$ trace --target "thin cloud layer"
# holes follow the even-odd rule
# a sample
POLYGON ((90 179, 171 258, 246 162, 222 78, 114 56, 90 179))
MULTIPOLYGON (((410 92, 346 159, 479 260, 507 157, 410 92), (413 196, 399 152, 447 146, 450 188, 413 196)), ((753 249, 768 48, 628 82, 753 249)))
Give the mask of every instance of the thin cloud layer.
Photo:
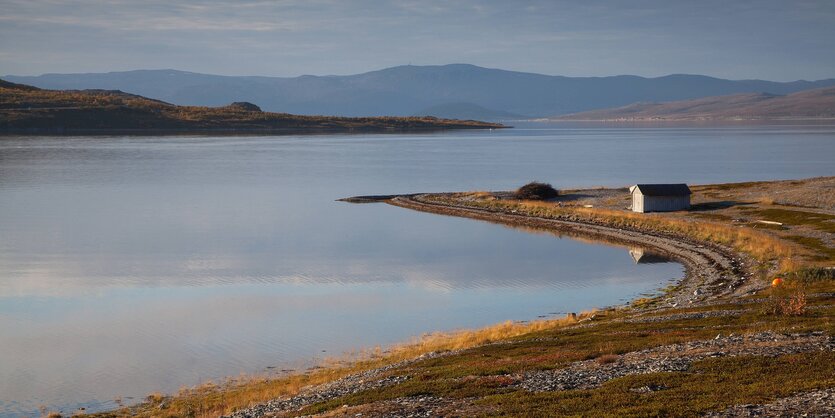
POLYGON ((0 74, 37 74, 49 72, 93 72, 150 68, 170 68, 218 74, 294 76, 304 74, 350 74, 404 64, 438 64, 465 62, 482 66, 571 76, 627 74, 654 76, 676 73, 700 73, 726 78, 757 78, 782 80, 830 78, 835 74, 835 3, 820 1, 673 2, 650 0, 632 2, 500 1, 296 1, 91 1, 40 1, 4 0, 0 22, 0 74))

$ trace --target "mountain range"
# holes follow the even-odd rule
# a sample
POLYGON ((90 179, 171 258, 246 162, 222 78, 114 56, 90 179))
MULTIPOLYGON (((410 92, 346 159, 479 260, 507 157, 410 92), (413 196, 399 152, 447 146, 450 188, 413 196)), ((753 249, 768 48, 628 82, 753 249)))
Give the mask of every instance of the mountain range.
POLYGON ((792 119, 835 119, 835 87, 828 87, 803 91, 786 95, 778 95, 766 93, 748 93, 660 103, 637 103, 617 108, 589 111, 557 117, 556 120, 651 121, 720 120, 792 119))
POLYGON ((653 78, 626 75, 606 77, 564 77, 484 68, 466 64, 452 64, 439 66, 400 66, 355 75, 333 76, 266 77, 262 76, 222 76, 172 70, 142 70, 119 72, 71 74, 46 74, 38 76, 5 76, 5 80, 51 89, 99 89, 118 90, 181 105, 218 106, 240 101, 255 103, 266 111, 311 115, 372 116, 388 115, 395 116, 426 115, 496 120, 554 116, 625 105, 637 102, 661 102, 740 93, 787 94, 815 88, 835 86, 835 79, 811 81, 777 82, 758 80, 729 80, 697 75, 675 75, 653 78))

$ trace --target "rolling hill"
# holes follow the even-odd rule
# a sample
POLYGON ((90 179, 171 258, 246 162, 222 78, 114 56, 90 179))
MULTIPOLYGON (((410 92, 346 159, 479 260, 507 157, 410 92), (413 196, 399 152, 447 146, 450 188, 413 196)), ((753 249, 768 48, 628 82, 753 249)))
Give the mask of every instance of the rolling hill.
POLYGON ((299 133, 340 132, 379 132, 479 128, 498 128, 502 125, 473 121, 449 120, 430 117, 370 117, 356 118, 298 115, 264 112, 256 105, 246 102, 237 102, 221 107, 180 106, 119 91, 109 90, 47 90, 0 80, 0 133, 89 133, 136 132, 140 133, 213 132, 223 131, 242 132, 299 133))
POLYGON ((835 87, 829 87, 804 91, 783 96, 765 93, 757 93, 717 96, 690 100, 659 103, 636 103, 622 107, 584 112, 556 117, 557 120, 647 121, 726 120, 793 119, 835 119, 835 87))
POLYGON ((466 64, 453 64, 438 66, 400 66, 355 75, 335 76, 302 76, 289 78, 250 76, 221 76, 171 70, 143 70, 120 72, 76 74, 46 74, 39 76, 6 76, 6 80, 52 89, 100 89, 119 90, 180 105, 219 106, 238 101, 258 103, 264 110, 309 115, 373 116, 383 115, 406 116, 432 111, 438 116, 449 117, 460 113, 462 102, 471 106, 467 114, 478 119, 500 119, 507 114, 529 117, 547 117, 597 109, 621 106, 637 102, 662 102, 741 93, 765 92, 782 95, 815 88, 835 86, 835 79, 815 81, 776 82, 757 80, 727 80, 697 75, 674 75, 652 78, 625 75, 608 77, 564 77, 484 68, 466 64), (475 106, 485 109, 474 112, 475 106))

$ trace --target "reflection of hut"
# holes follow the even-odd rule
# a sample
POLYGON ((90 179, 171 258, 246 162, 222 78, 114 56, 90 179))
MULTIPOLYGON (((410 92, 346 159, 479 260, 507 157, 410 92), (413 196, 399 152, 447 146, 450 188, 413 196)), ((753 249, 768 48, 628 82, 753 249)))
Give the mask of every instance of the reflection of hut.
POLYGON ((686 210, 690 208, 690 198, 691 192, 686 184, 638 184, 633 186, 629 189, 632 195, 632 210, 635 212, 656 212, 686 210))
POLYGON ((629 249, 629 253, 636 264, 666 263, 672 261, 667 257, 657 253, 653 253, 639 247, 629 249))

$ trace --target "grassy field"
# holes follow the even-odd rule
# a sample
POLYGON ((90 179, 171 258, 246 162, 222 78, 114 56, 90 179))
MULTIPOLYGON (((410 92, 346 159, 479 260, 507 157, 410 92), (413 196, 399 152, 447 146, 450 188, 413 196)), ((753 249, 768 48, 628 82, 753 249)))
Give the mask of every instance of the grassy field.
MULTIPOLYGON (((487 192, 476 192, 422 196, 429 201, 539 217, 566 219, 644 231, 655 231, 724 245, 751 256, 762 274, 750 279, 762 281, 761 292, 701 306, 658 309, 646 301, 635 301, 630 305, 558 319, 519 323, 508 322, 481 329, 427 335, 396 347, 374 348, 356 357, 331 360, 321 368, 297 375, 270 379, 251 377, 186 389, 175 395, 156 394, 138 406, 102 414, 98 416, 175 416, 214 417, 280 396, 293 396, 306 386, 327 382, 358 372, 394 364, 383 376, 409 376, 401 383, 316 402, 281 416, 369 414, 386 415, 399 399, 443 398, 449 415, 486 416, 694 416, 736 405, 763 403, 811 390, 835 387, 835 354, 831 350, 766 356, 750 355, 698 359, 684 371, 632 374, 612 379, 597 387, 543 392, 526 391, 517 384, 530 372, 557 370, 589 359, 605 365, 642 350, 690 342, 712 340, 721 335, 746 335, 766 331, 786 334, 821 333, 835 336, 835 270, 824 268, 832 265, 832 247, 822 234, 831 233, 832 218, 828 209, 787 207, 762 198, 731 207, 718 203, 748 193, 751 188, 775 187, 767 182, 695 187, 700 210, 648 216, 610 207, 584 207, 586 202, 522 201, 487 192), (752 219, 763 218, 785 224, 777 229, 763 228, 752 219), (765 284, 777 275, 785 280, 782 286, 771 288, 765 284), (447 355, 407 362, 425 353, 443 353, 447 355), (650 393, 637 390, 645 387, 664 388, 650 393), (746 212, 756 218, 740 219, 746 212)), ((623 199, 603 196, 613 204, 622 204, 623 199)), ((802 186, 802 181, 789 184, 795 188, 802 186)))

